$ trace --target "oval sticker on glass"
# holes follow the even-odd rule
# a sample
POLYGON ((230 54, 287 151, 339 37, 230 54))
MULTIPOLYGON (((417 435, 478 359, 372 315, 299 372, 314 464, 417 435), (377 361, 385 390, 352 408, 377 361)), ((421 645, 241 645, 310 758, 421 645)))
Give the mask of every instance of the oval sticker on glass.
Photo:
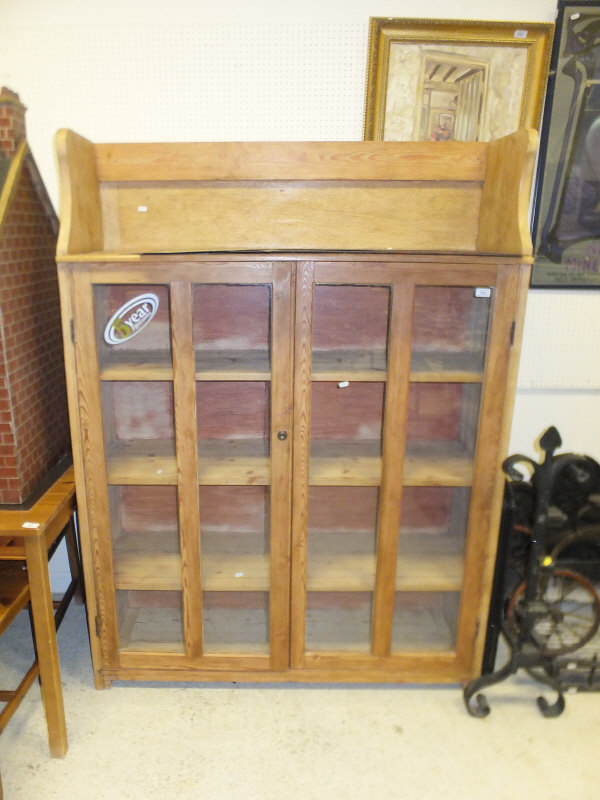
POLYGON ((142 331, 154 317, 158 309, 159 299, 154 293, 145 293, 130 300, 117 310, 109 320, 104 331, 104 341, 111 345, 117 345, 129 340, 142 331))

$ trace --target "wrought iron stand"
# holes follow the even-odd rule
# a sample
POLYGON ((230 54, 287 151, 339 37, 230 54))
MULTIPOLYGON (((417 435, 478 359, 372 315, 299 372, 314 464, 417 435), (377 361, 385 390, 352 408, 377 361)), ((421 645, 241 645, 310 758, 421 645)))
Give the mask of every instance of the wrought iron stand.
MULTIPOLYGON (((550 630, 554 630, 563 623, 564 615, 560 607, 547 601, 544 596, 548 582, 554 574, 564 579, 579 581, 581 576, 562 570, 555 570, 552 560, 546 554, 545 540, 552 489, 557 475, 569 464, 573 465, 578 457, 570 454, 555 456, 554 452, 562 443, 557 428, 551 427, 542 436, 540 444, 545 454, 541 463, 537 464, 527 457, 520 455, 511 456, 503 463, 503 470, 510 479, 522 480, 522 475, 515 467, 519 463, 532 473, 531 481, 535 491, 535 500, 531 539, 526 565, 525 580, 519 598, 518 615, 505 615, 500 628, 509 649, 509 657, 505 665, 491 674, 484 675, 470 682, 464 689, 464 699, 467 709, 472 716, 483 718, 491 711, 481 690, 501 682, 522 668, 533 677, 555 690, 558 696, 552 705, 543 697, 538 697, 537 704, 545 717, 558 717, 566 707, 552 648, 539 637, 540 623, 550 630)), ((598 628, 600 617, 600 604, 593 589, 586 600, 592 612, 586 623, 587 629, 576 633, 589 638, 598 628)))

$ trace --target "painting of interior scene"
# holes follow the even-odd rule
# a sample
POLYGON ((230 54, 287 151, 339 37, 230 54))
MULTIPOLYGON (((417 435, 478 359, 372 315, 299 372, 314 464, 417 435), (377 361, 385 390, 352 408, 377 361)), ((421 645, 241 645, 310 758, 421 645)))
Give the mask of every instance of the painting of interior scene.
POLYGON ((488 141, 518 130, 522 110, 523 92, 528 55, 523 48, 506 46, 470 46, 393 43, 390 47, 390 62, 386 101, 385 140, 488 141))

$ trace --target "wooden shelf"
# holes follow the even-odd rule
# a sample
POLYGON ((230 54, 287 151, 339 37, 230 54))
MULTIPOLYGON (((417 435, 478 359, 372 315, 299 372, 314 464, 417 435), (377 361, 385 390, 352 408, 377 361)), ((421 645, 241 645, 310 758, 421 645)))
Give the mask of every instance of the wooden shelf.
POLYGON ((256 655, 260 654, 267 655, 269 651, 269 612, 268 607, 255 608, 239 608, 217 607, 212 605, 203 609, 204 648, 206 653, 213 654, 233 654, 240 653, 256 655))
POLYGON ((392 634, 392 654, 406 652, 414 653, 419 651, 428 652, 441 652, 454 650, 456 646, 456 634, 454 629, 438 610, 416 609, 397 609, 394 618, 392 634))
POLYGON ((111 352, 102 356, 100 360, 100 379, 107 381, 146 381, 173 380, 173 371, 171 355, 169 351, 149 351, 119 350, 114 348, 111 352))
POLYGON ((184 653, 182 614, 179 608, 149 606, 150 607, 122 607, 119 616, 119 645, 121 649, 138 652, 156 652, 184 653))
MULTIPOLYGON (((367 440, 359 442, 329 441, 322 440, 312 442, 309 475, 309 484, 315 486, 323 485, 340 486, 379 486, 381 482, 381 469, 380 442, 367 440)), ((460 444, 453 442, 408 442, 404 467, 404 486, 468 486, 472 484, 473 470, 473 459, 460 444)))
MULTIPOLYGON (((306 625, 306 645, 310 662, 310 651, 318 651, 322 653, 349 652, 370 653, 372 629, 371 609, 370 604, 355 608, 308 609, 306 625)), ((451 651, 455 646, 455 635, 450 626, 439 614, 421 609, 407 609, 396 613, 393 628, 393 653, 412 652, 410 653, 451 651)))
MULTIPOLYGON (((423 534, 401 534, 395 584, 396 590, 418 592, 461 591, 464 568, 464 559, 456 539, 447 535, 423 534)), ((364 545, 359 552, 342 552, 344 533, 336 533, 310 536, 307 575, 307 590, 317 592, 372 592, 375 586, 376 557, 374 552, 368 552, 370 544, 372 550, 373 534, 364 534, 364 545)), ((356 546, 357 536, 353 536, 353 546, 356 546)))
POLYGON ((343 350, 314 350, 312 354, 312 380, 317 381, 340 381, 344 380, 361 381, 385 381, 387 376, 386 367, 386 350, 367 351, 359 350, 343 350))
MULTIPOLYGON (((249 653, 254 654, 269 654, 269 615, 267 606, 253 607, 233 607, 227 603, 220 605, 212 600, 203 607, 204 649, 206 653, 215 654, 249 653)), ((146 605, 128 606, 121 601, 119 611, 119 645, 121 650, 133 652, 151 652, 184 653, 182 613, 180 607, 171 607, 168 603, 160 606, 160 596, 157 592, 157 600, 146 605)))
MULTIPOLYGON (((228 381, 271 380, 269 351, 250 350, 246 351, 196 350, 195 357, 195 380, 212 381, 228 381)), ((173 369, 171 356, 168 351, 137 351, 127 350, 112 352, 101 359, 100 370, 100 379, 107 381, 140 381, 173 380, 173 369)))
POLYGON ((443 382, 480 383, 483 379, 483 355, 479 352, 414 352, 411 361, 410 382, 443 382))
POLYGON ((177 473, 174 442, 170 441, 150 440, 139 440, 135 441, 122 441, 115 443, 107 450, 106 459, 107 480, 109 484, 120 485, 173 485, 177 483, 177 473))
MULTIPOLYGON (((181 563, 177 531, 154 532, 142 534, 125 534, 116 539, 113 549, 115 588, 123 590, 182 590, 181 563)), ((216 592, 269 592, 269 555, 261 553, 232 553, 215 551, 216 541, 215 536, 209 549, 204 540, 201 559, 203 591, 216 592)), ((231 538, 237 540, 246 535, 232 533, 231 538)))
POLYGON ((267 381, 271 379, 270 362, 270 355, 268 351, 254 350, 241 351, 201 350, 196 350, 195 356, 196 364, 196 370, 195 374, 196 380, 214 381, 237 380, 252 380, 267 381))
MULTIPOLYGON (((213 440, 202 442, 199 447, 198 482, 202 485, 268 485, 270 481, 270 459, 265 453, 265 444, 262 440, 213 440)), ((107 452, 107 475, 109 484, 122 485, 175 485, 177 481, 177 471, 174 442, 140 440, 115 443, 107 452)))
MULTIPOLYGON (((361 350, 314 350, 312 354, 312 381, 339 381, 346 380, 358 382, 374 381, 378 382, 387 380, 386 357, 386 350, 365 351, 361 350)), ((484 359, 480 352, 414 352, 411 361, 410 382, 451 382, 480 383, 483 378, 482 364, 484 359)))
POLYGON ((265 452, 265 443, 263 439, 251 440, 211 440, 200 443, 199 450, 198 480, 200 485, 269 485, 271 473, 270 458, 265 452))
MULTIPOLYGON (((182 590, 181 565, 176 532, 153 533, 142 536, 130 535, 119 538, 114 547, 114 575, 116 588, 123 590, 182 590)), ((397 591, 460 591, 463 575, 463 557, 457 541, 449 536, 413 534, 401 537, 395 585, 397 591)), ((332 536, 339 540, 344 538, 341 533, 312 537, 317 540, 309 545, 307 577, 307 590, 317 592, 370 592, 374 590, 376 558, 374 553, 362 552, 341 552, 339 547, 331 547, 332 536)), ((230 592, 269 591, 269 555, 260 553, 218 553, 205 547, 201 558, 203 590, 211 592, 230 592)), ((365 535, 365 542, 372 540, 372 536, 365 535)))

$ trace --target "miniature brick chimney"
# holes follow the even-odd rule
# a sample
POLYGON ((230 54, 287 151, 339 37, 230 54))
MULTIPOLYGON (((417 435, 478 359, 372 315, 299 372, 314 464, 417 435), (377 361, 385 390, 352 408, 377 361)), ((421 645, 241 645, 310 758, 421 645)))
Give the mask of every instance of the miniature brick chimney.
POLYGON ((17 93, 3 86, 0 92, 0 151, 4 156, 12 157, 21 141, 25 138, 25 114, 26 108, 21 102, 17 93))
POLYGON ((22 504, 30 499, 49 476, 52 470, 69 457, 70 447, 57 272, 55 258, 57 219, 32 156, 27 147, 20 149, 19 145, 25 141, 25 108, 15 92, 3 87, 0 93, 0 505, 22 504))

